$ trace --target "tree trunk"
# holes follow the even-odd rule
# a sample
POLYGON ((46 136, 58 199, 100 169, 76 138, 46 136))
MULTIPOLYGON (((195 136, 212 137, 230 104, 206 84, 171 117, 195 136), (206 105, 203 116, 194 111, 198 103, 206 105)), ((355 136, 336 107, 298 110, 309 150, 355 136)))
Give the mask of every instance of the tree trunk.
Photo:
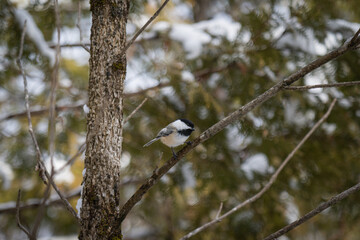
POLYGON ((79 239, 122 239, 119 212, 120 193, 119 189, 120 177, 120 160, 122 149, 122 126, 123 101, 122 97, 124 80, 126 73, 126 56, 121 57, 120 54, 126 43, 126 26, 129 4, 128 0, 90 0, 92 16, 91 41, 91 54, 89 64, 90 68, 89 85, 88 93, 89 97, 88 105, 90 110, 87 119, 87 132, 85 166, 86 171, 84 175, 81 214, 81 227, 79 239))

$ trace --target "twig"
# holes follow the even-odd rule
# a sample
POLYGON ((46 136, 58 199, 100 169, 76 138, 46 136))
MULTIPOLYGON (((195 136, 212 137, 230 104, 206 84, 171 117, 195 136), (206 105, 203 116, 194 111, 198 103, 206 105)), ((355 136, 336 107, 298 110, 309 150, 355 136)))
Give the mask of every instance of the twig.
POLYGON ((46 169, 38 143, 34 133, 32 123, 30 111, 29 96, 28 88, 27 83, 27 79, 23 68, 21 59, 22 57, 24 41, 26 26, 26 22, 25 20, 23 32, 21 38, 21 43, 20 48, 19 55, 17 59, 17 63, 23 77, 25 97, 25 105, 27 116, 29 131, 31 137, 35 147, 37 159, 36 171, 39 171, 39 175, 43 181, 47 184, 48 180, 62 200, 64 204, 67 208, 78 221, 80 221, 79 220, 75 211, 71 206, 69 202, 65 199, 60 191, 54 182, 50 175, 46 169))
POLYGON ((147 92, 147 91, 159 89, 165 87, 170 86, 170 83, 159 83, 158 85, 151 87, 131 93, 132 92, 128 93, 124 93, 123 96, 125 98, 127 98, 143 94, 147 92))
POLYGON ((56 126, 56 112, 55 108, 56 104, 56 93, 58 81, 59 68, 60 62, 60 46, 59 48, 60 42, 60 15, 59 11, 58 0, 54 0, 54 7, 56 23, 57 35, 57 43, 56 50, 55 63, 54 68, 52 73, 52 77, 50 93, 50 97, 49 118, 49 151, 51 166, 51 175, 53 175, 54 171, 54 160, 55 148, 56 126))
MULTIPOLYGON (((45 174, 50 183, 59 196, 60 198, 63 202, 67 210, 76 218, 78 222, 80 222, 80 218, 78 216, 76 212, 69 202, 62 193, 58 187, 53 180, 52 176, 49 174, 47 170, 45 170, 45 174)), ((42 162, 39 163, 45 168, 44 163, 42 162)))
POLYGON ((24 41, 26 29, 26 22, 25 20, 23 31, 21 36, 21 40, 19 54, 17 59, 17 63, 19 67, 21 74, 23 78, 24 87, 25 99, 25 105, 29 131, 30 135, 35 146, 36 153, 38 161, 37 166, 36 164, 36 169, 39 173, 40 178, 46 183, 46 178, 44 174, 44 170, 39 163, 40 160, 41 162, 41 152, 37 141, 34 133, 31 118, 29 107, 29 94, 28 89, 27 80, 22 64, 22 59, 21 61, 23 50, 24 41))
MULTIPOLYGON (((90 43, 69 43, 67 44, 60 44, 60 48, 65 48, 78 47, 82 47, 82 49, 84 44, 85 47, 90 46, 90 43)), ((50 48, 55 48, 56 46, 57 45, 52 43, 50 44, 49 45, 50 48)))
POLYGON ((307 65, 276 84, 272 87, 263 93, 218 122, 203 132, 200 136, 193 140, 191 144, 184 146, 177 154, 177 158, 172 157, 155 173, 150 176, 138 189, 123 206, 120 211, 119 222, 123 221, 127 215, 135 205, 137 203, 141 200, 144 194, 165 174, 189 152, 199 145, 215 135, 230 124, 244 117, 248 113, 268 100, 276 95, 286 87, 297 81, 304 76, 328 62, 344 54, 350 50, 352 50, 346 43, 344 45, 330 52, 307 65))
POLYGON ((64 165, 54 172, 54 175, 60 172, 66 168, 68 166, 73 164, 73 163, 85 150, 86 143, 82 143, 84 144, 81 144, 78 150, 64 165))
POLYGON ((322 88, 339 87, 352 86, 356 85, 360 85, 360 81, 355 81, 351 82, 345 82, 329 84, 320 84, 316 85, 300 86, 287 86, 283 88, 286 90, 298 90, 302 91, 315 88, 322 88))
POLYGON ((18 227, 27 235, 29 239, 31 239, 31 235, 29 231, 21 224, 20 217, 20 207, 19 207, 21 196, 21 191, 19 188, 18 193, 16 204, 16 218, 18 227))
MULTIPOLYGON (((74 109, 81 110, 82 110, 84 103, 81 104, 65 106, 56 106, 55 109, 56 112, 70 110, 74 109)), ((23 112, 22 112, 10 114, 0 119, 0 122, 8 120, 19 117, 25 117, 27 116, 27 112, 25 111, 23 112)), ((31 110, 30 112, 31 116, 40 116, 44 114, 49 112, 49 108, 41 108, 43 109, 35 110, 31 110)))
MULTIPOLYGON (((23 210, 35 208, 40 206, 42 202, 43 199, 28 199, 27 201, 19 205, 20 210, 23 210)), ((0 206, 0 214, 10 214, 15 212, 16 210, 16 204, 13 202, 8 202, 6 203, 1 203, 0 206)), ((63 204, 57 193, 56 194, 52 194, 52 195, 46 203, 45 206, 47 207, 53 205, 59 204, 63 204)), ((66 194, 66 198, 69 199, 74 198, 80 196, 80 187, 74 190, 73 190, 66 194)))
POLYGON ((357 184, 350 188, 333 197, 329 200, 323 203, 322 203, 317 207, 299 219, 293 222, 276 232, 268 236, 268 237, 264 238, 264 240, 271 240, 276 239, 286 233, 290 231, 300 225, 304 223, 310 219, 323 211, 328 208, 336 204, 350 195, 360 190, 360 183, 357 183, 357 184))
POLYGON ((123 124, 127 123, 133 116, 144 104, 148 99, 149 98, 145 98, 131 113, 130 115, 125 118, 127 119, 125 119, 123 124))
POLYGON ((272 176, 268 182, 258 193, 239 204, 226 213, 203 225, 197 228, 184 236, 179 240, 186 240, 209 227, 219 222, 230 215, 236 212, 240 209, 249 204, 255 201, 261 197, 273 184, 276 180, 281 171, 283 170, 287 163, 291 160, 294 155, 300 148, 309 138, 316 129, 327 119, 335 104, 336 100, 335 98, 327 111, 322 117, 311 129, 305 136, 291 152, 282 163, 272 176))
POLYGON ((169 1, 170 0, 165 0, 163 4, 160 7, 149 20, 145 23, 141 29, 139 29, 129 42, 126 45, 122 50, 120 54, 120 56, 122 56, 134 42, 136 39, 147 27, 160 13, 161 11, 169 1))
POLYGON ((82 30, 80 25, 81 15, 81 1, 79 0, 78 5, 78 14, 77 23, 76 25, 79 30, 80 38, 80 46, 84 48, 89 54, 90 52, 90 51, 83 43, 82 30))
POLYGON ((38 209, 37 214, 34 221, 34 224, 31 231, 31 235, 36 239, 37 234, 40 227, 41 222, 44 216, 45 211, 46 203, 50 195, 50 185, 46 185, 46 190, 45 188, 44 194, 38 209))
POLYGON ((216 215, 215 219, 218 219, 221 214, 221 213, 223 206, 223 202, 221 202, 220 205, 219 209, 216 215))
MULTIPOLYGON (((35 208, 40 206, 43 199, 28 199, 26 202, 20 203, 19 207, 20 209, 21 210, 25 210, 35 208)), ((13 202, 1 203, 0 204, 0 214, 11 214, 16 213, 16 202, 11 201, 13 202)), ((57 193, 54 194, 53 193, 44 206, 48 207, 54 205, 64 205, 62 201, 57 193)), ((70 199, 75 198, 80 196, 81 187, 79 187, 63 195, 66 199, 70 199)), ((142 179, 131 178, 121 182, 120 185, 121 187, 134 184, 138 184, 142 182, 144 180, 142 179)))

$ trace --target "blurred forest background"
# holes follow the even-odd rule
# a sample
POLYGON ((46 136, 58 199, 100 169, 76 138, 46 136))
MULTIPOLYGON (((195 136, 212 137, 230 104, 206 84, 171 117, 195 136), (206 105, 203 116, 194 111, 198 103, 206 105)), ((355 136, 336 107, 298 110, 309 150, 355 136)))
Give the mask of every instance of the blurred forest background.
MULTIPOLYGON (((191 119, 197 127, 192 137, 196 136, 231 112, 248 102, 297 69, 342 44, 360 28, 360 9, 358 0, 172 0, 127 52, 128 65, 126 82, 125 117, 147 97, 148 101, 124 127, 124 141, 122 162, 122 202, 126 201, 141 183, 153 170, 171 156, 171 151, 159 142, 147 148, 141 147, 165 125, 180 117, 191 119)), ((132 211, 122 226, 125 239, 178 239, 185 234, 215 217, 222 201, 224 212, 256 193, 268 180, 272 173, 327 109, 332 99, 339 98, 336 106, 328 119, 295 155, 269 191, 260 199, 191 239, 261 239, 311 210, 323 201, 360 181, 360 86, 300 91, 284 91, 254 110, 241 121, 228 127, 190 153, 166 175, 157 184, 132 211)), ((25 71, 29 82, 30 100, 34 130, 45 159, 49 159, 48 142, 50 91, 57 38, 53 0, 0 0, 0 239, 26 239, 25 235, 17 228, 14 209, 18 189, 22 189, 22 201, 35 206, 21 209, 22 221, 25 226, 31 225, 37 212, 36 203, 42 198, 45 187, 35 171, 36 155, 28 130, 24 104, 24 89, 21 74, 16 64, 20 43, 23 21, 28 18, 23 57, 25 71)), ((89 53, 81 46, 89 44, 91 17, 89 1, 59 0, 61 27, 61 57, 57 95, 55 168, 59 169, 69 162, 55 177, 56 182, 75 208, 82 180, 84 143, 86 134, 86 115, 82 106, 87 103, 88 67, 89 53)), ((351 196, 280 239, 353 240, 360 238, 360 194, 351 196)), ((360 51, 352 51, 311 73, 296 84, 303 85, 360 80, 360 51)), ((79 230, 73 218, 52 195, 40 228, 39 239, 61 239, 76 239, 79 230)), ((161 4, 158 0, 133 0, 131 4, 127 32, 129 38, 148 20, 161 4)))

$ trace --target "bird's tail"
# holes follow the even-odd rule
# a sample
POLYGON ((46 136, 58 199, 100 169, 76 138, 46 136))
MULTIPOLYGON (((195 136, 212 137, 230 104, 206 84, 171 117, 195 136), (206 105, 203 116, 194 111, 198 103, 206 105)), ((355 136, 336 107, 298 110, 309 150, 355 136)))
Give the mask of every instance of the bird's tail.
POLYGON ((153 139, 144 145, 143 147, 146 147, 150 145, 156 141, 160 139, 161 138, 155 138, 153 139))

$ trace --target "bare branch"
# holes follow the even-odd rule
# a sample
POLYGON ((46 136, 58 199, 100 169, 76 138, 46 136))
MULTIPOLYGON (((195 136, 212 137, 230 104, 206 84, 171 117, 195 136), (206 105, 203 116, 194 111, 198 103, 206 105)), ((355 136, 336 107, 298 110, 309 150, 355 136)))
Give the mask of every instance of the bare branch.
POLYGON ((170 86, 170 82, 166 83, 159 83, 158 85, 151 87, 131 93, 124 93, 123 96, 125 98, 127 98, 139 95, 146 93, 146 92, 151 90, 155 90, 165 87, 170 86))
POLYGON ((215 219, 218 219, 220 217, 223 206, 223 202, 221 202, 220 205, 219 209, 216 215, 215 219))
POLYGON ((329 200, 323 203, 322 203, 317 207, 299 219, 293 222, 276 232, 272 234, 265 238, 263 239, 266 240, 271 240, 276 239, 286 233, 290 231, 300 225, 304 223, 310 219, 323 211, 328 208, 336 204, 350 195, 360 190, 360 183, 358 183, 352 187, 333 197, 329 200))
POLYGON ((277 94, 285 87, 290 85, 314 70, 328 62, 344 54, 353 49, 349 45, 345 44, 344 45, 315 60, 276 84, 272 87, 245 105, 235 111, 206 130, 190 144, 182 148, 177 154, 177 158, 172 157, 161 167, 146 180, 130 198, 124 205, 120 211, 119 221, 123 221, 132 208, 140 201, 145 193, 165 174, 189 152, 199 145, 215 135, 230 124, 244 117, 248 113, 277 94))
POLYGON ((17 59, 17 63, 23 77, 25 97, 25 105, 27 116, 29 131, 31 137, 35 147, 37 158, 37 163, 36 170, 39 171, 39 175, 43 181, 47 184, 48 180, 57 193, 58 193, 64 204, 77 220, 79 220, 75 211, 71 206, 69 202, 65 199, 60 191, 54 182, 50 175, 46 169, 38 143, 34 133, 32 123, 29 104, 29 94, 28 90, 27 79, 23 68, 21 59, 22 57, 24 40, 26 27, 26 20, 24 26, 24 27, 21 38, 21 43, 20 48, 19 55, 17 59))
POLYGON ((149 98, 145 98, 131 113, 129 116, 128 115, 124 121, 124 124, 128 122, 133 116, 144 104, 148 99, 149 98))
MULTIPOLYGON (((21 210, 25 210, 35 208, 40 206, 43 199, 28 199, 27 201, 19 204, 19 209, 21 210)), ((11 202, 1 203, 0 206, 0 214, 9 214, 16 213, 16 202, 11 202)), ((54 205, 64 205, 62 200, 59 197, 57 193, 51 195, 45 205, 47 207, 54 205)), ((80 196, 81 188, 82 187, 79 187, 67 193, 66 193, 64 197, 69 200, 80 196)), ((132 178, 121 182, 120 187, 126 186, 129 185, 142 183, 144 179, 140 179, 132 178)))
MULTIPOLYGON (((73 110, 82 110, 84 103, 81 104, 65 106, 56 106, 55 109, 56 112, 62 111, 73 110)), ((27 115, 27 111, 23 111, 25 112, 21 112, 10 114, 0 119, 0 122, 8 120, 15 118, 22 117, 26 117, 27 115)), ((44 114, 49 112, 49 108, 41 108, 43 109, 35 110, 31 110, 30 112, 31 116, 40 116, 44 114)))
POLYGON ((126 45, 122 50, 120 54, 120 56, 122 56, 134 42, 136 39, 147 27, 160 13, 161 11, 169 1, 170 0, 165 0, 163 4, 160 7, 154 14, 144 25, 141 29, 139 29, 129 42, 126 45))
MULTIPOLYGON (((45 170, 45 174, 49 182, 57 193, 68 211, 76 218, 78 222, 80 222, 80 218, 78 216, 76 212, 69 202, 62 193, 58 187, 53 180, 51 175, 50 175, 46 169, 45 170)), ((45 168, 44 163, 42 162, 39 163, 45 168)))
POLYGON ((359 39, 360 31, 360 27, 357 32, 356 32, 352 38, 349 43, 349 47, 357 49, 355 48, 359 47, 357 46, 360 42, 360 37, 359 39))
POLYGON ((322 88, 339 87, 352 86, 356 85, 360 85, 360 81, 355 81, 351 82, 344 82, 329 84, 320 84, 316 85, 300 86, 285 86, 284 89, 287 90, 298 90, 302 91, 315 88, 322 88))
POLYGON ((85 150, 86 143, 82 143, 84 144, 81 144, 78 150, 64 165, 54 172, 54 175, 60 172, 66 168, 68 166, 73 164, 73 163, 85 150))
POLYGON ((40 227, 41 222, 44 216, 45 211, 46 203, 50 195, 50 185, 46 185, 46 188, 43 195, 43 198, 41 199, 41 203, 37 211, 37 214, 34 221, 34 224, 31 231, 31 235, 36 239, 37 234, 40 227))
POLYGON ((54 171, 54 158, 55 148, 56 126, 56 113, 55 109, 56 103, 56 93, 58 82, 59 69, 60 63, 60 46, 59 48, 60 42, 60 16, 58 4, 58 0, 54 0, 54 7, 56 24, 57 34, 57 45, 55 49, 56 51, 55 61, 54 68, 52 74, 51 87, 50 92, 50 96, 49 119, 49 152, 51 164, 51 175, 53 175, 54 171))
MULTIPOLYGON (((90 43, 70 43, 68 44, 60 44, 60 48, 65 48, 78 47, 82 47, 82 49, 84 45, 86 48, 87 49, 88 49, 87 47, 90 46, 90 43)), ((50 48, 55 48, 56 46, 57 45, 52 43, 50 44, 49 45, 50 48)))
MULTIPOLYGON (((26 202, 20 203, 19 207, 21 211, 22 210, 30 209, 38 207, 41 205, 43 199, 28 199, 26 202)), ((6 203, 1 203, 0 206, 0 214, 10 214, 15 212, 16 210, 16 203, 14 202, 8 202, 6 203)), ((53 194, 45 204, 46 207, 59 204, 63 205, 62 201, 59 197, 57 193, 53 194)), ((66 198, 69 199, 74 198, 80 196, 80 187, 66 194, 66 198)))
POLYGON ((23 31, 21 36, 21 40, 19 54, 17 59, 17 63, 19 67, 21 74, 23 77, 24 88, 25 98, 25 105, 28 122, 28 126, 30 135, 35 146, 36 153, 38 161, 36 168, 36 171, 38 171, 40 176, 42 180, 46 183, 46 178, 44 174, 44 170, 39 163, 40 160, 41 162, 41 152, 34 133, 31 118, 29 107, 29 94, 28 89, 27 80, 22 64, 22 59, 21 61, 23 50, 24 41, 26 29, 26 22, 25 20, 23 31))
POLYGON ((20 210, 19 205, 21 197, 21 191, 19 188, 18 193, 16 205, 16 218, 18 227, 30 238, 28 239, 31 239, 31 235, 29 231, 21 224, 20 217, 20 210))
POLYGON ((79 1, 78 4, 78 14, 77 23, 76 25, 79 30, 80 38, 80 46, 84 48, 89 54, 90 52, 90 51, 83 43, 82 30, 80 25, 81 15, 81 1, 79 1))
POLYGON ((255 201, 261 197, 273 184, 276 180, 281 171, 283 170, 287 163, 291 160, 294 155, 300 148, 309 138, 316 129, 327 119, 335 104, 336 100, 335 98, 331 104, 329 108, 322 118, 317 122, 305 136, 286 158, 275 172, 271 177, 269 181, 258 193, 239 204, 226 213, 203 225, 197 228, 184 236, 179 240, 186 240, 209 227, 221 221, 225 218, 234 213, 245 206, 255 201))

